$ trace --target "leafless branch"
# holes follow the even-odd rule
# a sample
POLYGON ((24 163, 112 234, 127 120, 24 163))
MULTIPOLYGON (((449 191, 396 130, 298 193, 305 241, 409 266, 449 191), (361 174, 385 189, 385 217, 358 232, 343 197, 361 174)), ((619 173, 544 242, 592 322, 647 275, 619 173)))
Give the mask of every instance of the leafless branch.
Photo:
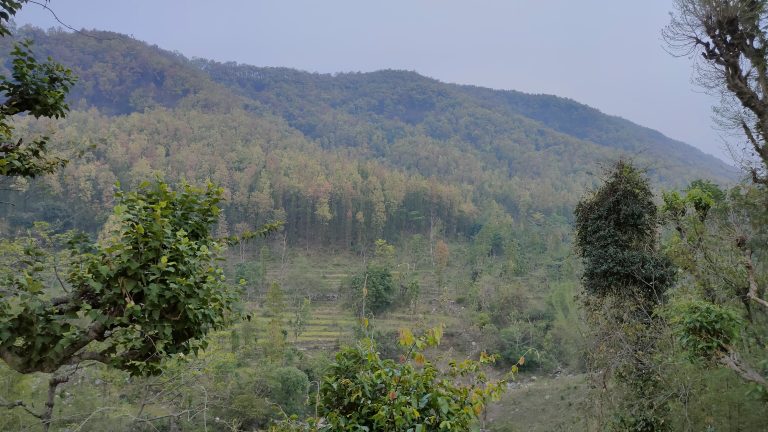
POLYGON ((36 418, 41 419, 43 418, 43 414, 38 413, 30 409, 23 401, 19 400, 12 402, 7 402, 0 398, 0 406, 9 409, 13 409, 18 407, 21 408, 28 413, 36 418))
POLYGON ((53 9, 48 6, 48 1, 42 2, 34 0, 26 0, 30 3, 38 6, 44 9, 49 12, 58 23, 69 30, 97 40, 103 41, 112 40, 118 39, 115 37, 106 38, 93 35, 83 31, 77 29, 61 20, 57 15, 53 9))
POLYGON ((747 294, 748 298, 766 308, 768 308, 768 302, 759 296, 759 288, 756 277, 755 268, 752 257, 753 253, 751 249, 747 246, 743 247, 744 255, 744 265, 746 269, 749 283, 749 290, 747 294))
POLYGON ((747 172, 756 184, 768 184, 768 43, 764 29, 768 20, 768 14, 762 2, 745 0, 675 0, 676 12, 662 34, 670 54, 692 58, 694 64, 695 82, 709 93, 721 97, 720 106, 715 108, 716 120, 725 130, 729 129, 742 135, 749 144, 745 150, 749 156, 744 158, 747 172))

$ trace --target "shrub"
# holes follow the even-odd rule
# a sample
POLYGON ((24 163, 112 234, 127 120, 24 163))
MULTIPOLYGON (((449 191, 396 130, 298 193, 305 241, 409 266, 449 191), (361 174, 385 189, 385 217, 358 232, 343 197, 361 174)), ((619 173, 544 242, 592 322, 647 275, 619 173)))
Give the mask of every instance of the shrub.
POLYGON ((390 308, 394 302, 396 291, 394 280, 389 269, 375 265, 371 265, 367 267, 366 271, 353 277, 349 285, 351 297, 357 308, 359 314, 363 311, 376 314, 386 310, 390 308))
POLYGON ((704 301, 690 301, 675 306, 672 310, 672 324, 680 342, 691 358, 695 360, 711 359, 718 353, 728 352, 728 347, 738 334, 741 320, 738 314, 734 311, 725 307, 704 301))

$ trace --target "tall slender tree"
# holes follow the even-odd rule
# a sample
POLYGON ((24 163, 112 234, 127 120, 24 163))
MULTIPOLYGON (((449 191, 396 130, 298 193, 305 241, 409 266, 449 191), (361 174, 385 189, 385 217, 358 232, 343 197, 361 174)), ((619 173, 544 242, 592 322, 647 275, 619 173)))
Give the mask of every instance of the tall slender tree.
POLYGON ((658 334, 655 328, 660 323, 653 310, 663 301, 666 290, 674 283, 675 270, 669 261, 659 253, 657 246, 657 211, 647 179, 629 163, 620 160, 612 169, 601 187, 585 197, 576 207, 576 245, 584 264, 583 283, 586 294, 585 303, 592 329, 595 345, 591 352, 592 367, 599 372, 599 386, 607 390, 609 377, 619 385, 621 400, 613 427, 619 430, 648 431, 668 430, 666 402, 657 397, 659 390, 654 359, 658 334))

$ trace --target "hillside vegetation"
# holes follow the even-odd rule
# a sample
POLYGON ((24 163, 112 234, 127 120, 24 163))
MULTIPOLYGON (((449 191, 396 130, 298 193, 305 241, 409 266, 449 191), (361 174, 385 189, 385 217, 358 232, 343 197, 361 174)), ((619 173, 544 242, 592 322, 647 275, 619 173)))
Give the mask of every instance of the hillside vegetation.
POLYGON ((633 158, 663 187, 682 186, 702 175, 722 183, 735 177, 724 163, 653 131, 562 98, 444 84, 412 72, 390 71, 328 75, 188 59, 118 34, 99 32, 82 34, 26 29, 22 34, 35 40, 35 51, 71 66, 80 79, 69 99, 76 110, 67 121, 47 125, 27 124, 44 131, 54 127, 57 142, 88 146, 83 157, 49 183, 56 195, 68 197, 54 205, 62 220, 76 208, 96 208, 108 200, 112 184, 118 179, 125 184, 157 171, 173 181, 182 178, 198 182, 208 178, 227 188, 226 224, 230 230, 240 223, 257 224, 270 219, 284 219, 291 242, 333 244, 345 249, 382 237, 395 240, 401 232, 423 232, 439 217, 450 235, 472 238, 490 210, 499 209, 521 224, 534 215, 556 223, 567 222, 579 194, 595 183, 601 165, 623 156, 633 158))
MULTIPOLYGON (((657 191, 681 188, 703 177, 721 185, 736 182, 736 171, 716 158, 652 130, 565 98, 448 84, 407 71, 326 74, 190 59, 120 34, 96 31, 78 33, 22 28, 15 36, 34 39, 33 51, 69 66, 80 79, 68 97, 72 110, 64 120, 16 119, 17 130, 24 135, 50 135, 58 152, 72 160, 60 172, 34 180, 16 180, 0 196, 0 233, 7 238, 31 230, 35 221, 46 221, 55 234, 76 228, 103 242, 118 183, 128 189, 156 176, 172 184, 186 180, 199 186, 209 180, 223 188, 223 209, 215 230, 217 236, 239 235, 271 221, 285 221, 280 233, 231 246, 223 263, 229 283, 237 285, 248 319, 214 335, 207 350, 188 362, 169 361, 160 377, 136 378, 100 366, 84 372, 60 397, 55 426, 62 428, 148 430, 256 430, 293 414, 301 417, 314 414, 314 393, 334 351, 365 334, 374 338, 383 357, 398 359, 398 329, 446 326, 442 345, 430 351, 444 365, 452 358, 477 358, 484 352, 500 354, 494 376, 518 365, 522 384, 510 386, 510 396, 484 414, 495 430, 582 430, 586 400, 585 329, 578 303, 580 264, 572 249, 573 209, 585 192, 598 186, 605 168, 622 157, 643 168, 657 191), (380 304, 366 303, 373 294, 372 276, 385 274, 380 304), (549 417, 562 416, 536 425, 537 406, 549 417), (376 307, 370 324, 361 329, 360 318, 371 316, 371 306, 376 307), (525 421, 512 421, 523 410, 525 421)), ((19 399, 41 398, 45 387, 42 377, 19 374, 0 367, 0 391, 19 399)), ((0 429, 30 427, 35 419, 20 410, 0 422, 0 429)), ((744 406, 744 395, 735 388, 722 403, 724 411, 744 406)), ((750 418, 719 418, 717 425, 758 424, 750 418)), ((703 401, 689 409, 704 418, 703 401)), ((0 52, 9 52, 11 40, 4 38, 0 52)))

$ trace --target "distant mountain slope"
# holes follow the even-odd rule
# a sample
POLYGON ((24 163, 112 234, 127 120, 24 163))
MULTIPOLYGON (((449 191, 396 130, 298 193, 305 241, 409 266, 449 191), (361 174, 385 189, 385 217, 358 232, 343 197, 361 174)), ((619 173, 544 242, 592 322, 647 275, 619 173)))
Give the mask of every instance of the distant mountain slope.
POLYGON ((533 95, 512 91, 502 91, 470 86, 449 85, 411 72, 391 71, 329 75, 313 74, 278 68, 263 68, 241 65, 197 62, 213 79, 260 101, 288 119, 291 124, 316 139, 322 139, 325 132, 319 124, 329 111, 377 125, 391 140, 405 134, 409 127, 416 128, 431 138, 441 140, 457 138, 476 146, 488 146, 490 141, 525 130, 526 139, 543 147, 557 139, 554 132, 616 150, 629 157, 653 159, 652 170, 659 173, 665 182, 676 181, 673 177, 664 176, 661 172, 668 170, 676 171, 697 165, 707 175, 720 180, 734 178, 733 168, 687 144, 671 139, 658 132, 567 99, 545 95, 533 95), (311 107, 298 115, 286 101, 301 100, 311 107))
MULTIPOLYGON (((285 68, 267 68, 186 58, 122 35, 106 32, 72 33, 25 28, 19 33, 35 41, 35 51, 72 67, 81 80, 71 94, 72 117, 56 124, 61 142, 83 141, 101 143, 78 164, 68 169, 54 189, 88 203, 101 193, 107 206, 109 184, 115 179, 129 182, 159 171, 170 177, 202 181, 209 177, 224 185, 229 195, 228 226, 287 216, 293 237, 344 238, 345 245, 366 240, 364 233, 394 236, 403 231, 419 232, 439 217, 453 232, 471 235, 493 212, 506 211, 521 222, 545 217, 558 224, 571 218, 572 208, 585 189, 595 184, 600 166, 622 157, 634 158, 664 188, 683 186, 695 178, 706 177, 722 182, 733 181, 734 173, 726 164, 686 144, 674 141, 654 131, 563 98, 448 84, 411 72, 387 70, 369 73, 313 74, 285 68)), ((9 41, 2 40, 2 52, 7 52, 9 41)))
MULTIPOLYGON (((171 107, 207 92, 207 98, 218 92, 218 99, 242 96, 256 100, 310 138, 329 146, 358 147, 371 144, 381 157, 384 143, 376 141, 382 138, 388 143, 416 134, 422 134, 437 140, 460 140, 475 146, 494 146, 488 142, 524 130, 527 138, 543 148, 556 139, 554 132, 619 151, 630 157, 644 157, 683 167, 696 167, 698 171, 719 180, 734 178, 734 170, 721 161, 686 144, 671 139, 658 132, 567 99, 551 96, 447 84, 410 72, 388 70, 370 73, 313 74, 285 68, 266 68, 201 60, 189 61, 180 54, 172 53, 116 33, 94 32, 80 34, 24 28, 23 35, 36 41, 38 50, 72 66, 82 80, 72 93, 72 101, 82 100, 106 113, 125 114, 155 106, 171 107), (224 85, 235 92, 228 94, 223 89, 224 85), (216 88, 209 78, 223 86, 216 88)), ((222 101, 196 101, 204 106, 222 101)), ((251 109, 263 108, 255 104, 251 109)))
POLYGON ((665 159, 671 156, 677 161, 685 161, 710 169, 711 175, 732 178, 736 170, 715 157, 699 151, 692 152, 690 145, 670 138, 655 130, 638 125, 622 118, 605 114, 596 109, 569 99, 550 95, 533 95, 515 91, 500 91, 471 86, 461 86, 462 91, 473 96, 491 109, 504 110, 534 119, 557 131, 582 139, 610 147, 618 148, 634 154, 644 154, 651 155, 655 158, 665 159))

